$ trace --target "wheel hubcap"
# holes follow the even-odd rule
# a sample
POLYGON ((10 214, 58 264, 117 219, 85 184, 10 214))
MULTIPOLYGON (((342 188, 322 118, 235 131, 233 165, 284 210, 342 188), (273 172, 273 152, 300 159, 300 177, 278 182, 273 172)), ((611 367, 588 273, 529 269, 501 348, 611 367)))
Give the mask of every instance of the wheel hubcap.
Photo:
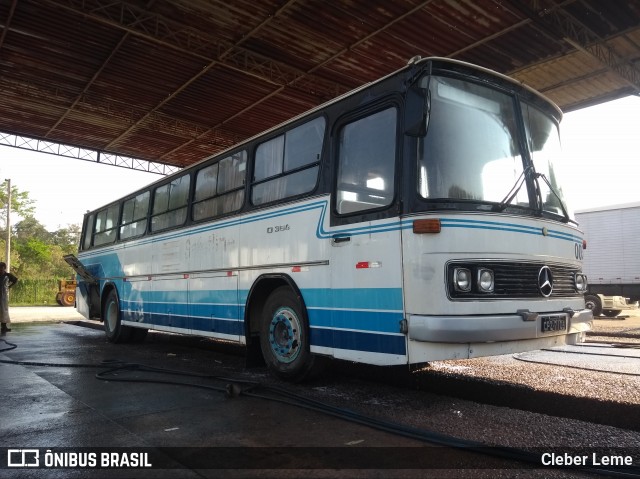
POLYGON ((117 325, 118 313, 116 303, 113 301, 108 304, 107 311, 106 319, 110 331, 114 331, 117 325))
POLYGON ((300 322, 295 312, 288 308, 280 308, 274 314, 269 326, 269 340, 272 350, 279 361, 288 363, 294 361, 299 354, 301 342, 301 327, 300 322))

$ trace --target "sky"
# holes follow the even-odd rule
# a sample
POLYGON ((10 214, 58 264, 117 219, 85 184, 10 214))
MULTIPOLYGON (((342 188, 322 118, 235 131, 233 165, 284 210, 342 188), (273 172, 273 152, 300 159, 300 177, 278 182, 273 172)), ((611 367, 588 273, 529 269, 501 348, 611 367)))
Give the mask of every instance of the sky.
MULTIPOLYGON (((640 97, 628 97, 566 114, 561 125, 564 174, 563 189, 571 210, 576 211, 592 208, 640 201, 640 97)), ((9 178, 20 191, 27 191, 31 199, 35 200, 36 211, 35 216, 50 232, 71 224, 82 224, 84 212, 97 208, 162 178, 160 175, 4 146, 0 146, 0 181, 9 178)))

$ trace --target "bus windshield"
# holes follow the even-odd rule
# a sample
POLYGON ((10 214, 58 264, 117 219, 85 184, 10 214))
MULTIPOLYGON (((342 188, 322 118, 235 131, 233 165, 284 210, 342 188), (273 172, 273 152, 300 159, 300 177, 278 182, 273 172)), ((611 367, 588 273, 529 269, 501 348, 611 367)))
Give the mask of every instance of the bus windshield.
POLYGON ((558 178, 559 168, 558 159, 562 157, 559 133, 556 123, 548 116, 533 106, 523 103, 522 108, 527 136, 527 141, 536 173, 544 175, 548 182, 539 181, 542 204, 542 211, 562 216, 568 210, 560 182, 558 178))
POLYGON ((538 175, 537 186, 529 185, 524 177, 523 156, 520 150, 517 116, 514 96, 484 86, 456 79, 435 76, 423 78, 421 87, 429 89, 429 112, 426 135, 418 139, 418 192, 422 198, 432 200, 446 200, 471 203, 502 203, 509 197, 509 206, 526 208, 564 217, 568 210, 558 176, 558 160, 561 156, 560 141, 557 124, 551 117, 532 105, 522 102, 522 111, 527 145, 535 171, 538 175), (534 196, 528 193, 539 187, 541 207, 534 196))
MULTIPOLYGON (((498 203, 502 200, 523 173, 523 162, 518 141, 516 114, 513 97, 487 87, 450 78, 432 77, 429 83, 430 117, 426 136, 419 139, 418 154, 418 192, 424 199, 448 199, 498 203)), ((512 203, 530 207, 527 188, 521 188, 512 203)), ((427 77, 422 81, 427 84, 427 77)))

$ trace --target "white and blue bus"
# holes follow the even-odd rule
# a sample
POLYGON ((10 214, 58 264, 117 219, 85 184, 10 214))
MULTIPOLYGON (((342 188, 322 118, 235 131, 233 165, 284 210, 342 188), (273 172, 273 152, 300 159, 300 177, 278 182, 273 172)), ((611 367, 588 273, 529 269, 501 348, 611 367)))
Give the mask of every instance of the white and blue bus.
POLYGON ((246 345, 248 356, 262 359, 278 376, 296 381, 308 374, 319 356, 377 365, 414 365, 436 360, 494 355, 580 342, 593 321, 583 297, 587 284, 582 268, 583 239, 563 198, 560 170, 559 109, 545 97, 503 75, 462 62, 441 58, 414 59, 404 68, 85 215, 77 263, 79 273, 77 308, 88 318, 100 318, 111 342, 141 341, 149 329, 222 339, 246 345))

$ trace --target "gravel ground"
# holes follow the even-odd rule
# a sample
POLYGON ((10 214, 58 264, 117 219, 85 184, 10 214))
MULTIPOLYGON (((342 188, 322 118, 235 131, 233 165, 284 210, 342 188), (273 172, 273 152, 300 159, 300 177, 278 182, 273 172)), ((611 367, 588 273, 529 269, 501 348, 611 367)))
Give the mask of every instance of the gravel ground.
MULTIPOLYGON (((512 408, 494 406, 417 391, 399 390, 392 386, 377 384, 373 395, 369 383, 365 381, 332 378, 325 383, 316 384, 312 389, 313 397, 338 405, 349 404, 359 412, 418 428, 493 445, 533 449, 537 451, 574 452, 583 448, 630 448, 634 453, 634 465, 640 464, 640 432, 577 420, 524 411, 512 408)), ((500 356, 468 360, 435 362, 427 366, 455 376, 480 378, 489 381, 505 381, 536 390, 551 391, 576 397, 595 398, 640 406, 640 376, 623 375, 580 370, 575 368, 520 362, 511 355, 500 356)), ((595 321, 594 332, 626 331, 640 328, 640 311, 625 320, 604 319, 595 321)), ((297 386, 298 392, 305 395, 310 392, 302 386, 297 386)), ((640 341, 640 329, 637 340, 624 338, 625 342, 640 341)), ((548 469, 546 478, 552 476, 548 469)), ((589 337, 590 342, 598 337, 589 337)))
MULTIPOLYGON (((494 446, 524 449, 541 456, 545 453, 577 455, 588 453, 590 458, 594 450, 610 450, 612 454, 628 454, 633 456, 633 466, 640 466, 640 432, 579 420, 490 405, 418 391, 402 389, 383 384, 372 384, 366 381, 330 378, 326 383, 317 383, 309 391, 308 386, 290 386, 299 393, 342 407, 346 405, 359 413, 420 429, 494 446)), ((506 381, 537 390, 555 392, 576 397, 595 398, 640 406, 640 377, 634 376, 600 373, 572 368, 537 364, 519 361, 510 355, 469 360, 433 362, 429 367, 460 378, 471 376, 491 382, 506 381)), ((545 469, 527 469, 431 471, 430 477, 481 477, 536 478, 603 477, 580 471, 545 469)), ((595 332, 625 332, 640 327, 640 313, 632 320, 595 320, 595 332)), ((387 471, 387 477, 424 477, 424 471, 413 476, 409 471, 387 471)), ((367 437, 353 439, 369 446, 367 437)), ((624 342, 640 342, 640 333, 637 339, 624 338, 624 342)), ((598 336, 590 336, 589 341, 599 340, 598 336)), ((611 336, 602 338, 611 342, 611 336)), ((366 477, 383 477, 374 474, 366 477)))
POLYGON ((460 361, 450 361, 434 362, 429 366, 436 370, 459 375, 480 378, 490 381, 497 381, 514 382, 535 390, 556 392, 563 395, 580 397, 595 398, 614 402, 634 404, 640 406, 640 376, 623 375, 589 370, 584 370, 563 366, 522 362, 512 356, 498 356, 460 361))
MULTIPOLYGON (((428 393, 350 379, 331 379, 324 383, 302 386, 286 386, 299 394, 341 407, 346 407, 359 413, 425 431, 430 431, 451 437, 501 447, 509 447, 527 450, 539 457, 546 453, 578 455, 585 453, 590 457, 594 450, 611 450, 611 454, 632 455, 634 467, 640 465, 640 432, 577 420, 530 412, 512 408, 500 407, 428 393)), ((523 468, 498 470, 476 469, 449 471, 442 470, 420 471, 414 475, 409 471, 385 471, 385 475, 375 474, 356 475, 352 477, 416 477, 539 478, 602 477, 588 474, 583 471, 523 468)), ((378 446, 370 442, 370 437, 353 437, 352 442, 364 446, 378 446)))
MULTIPOLYGON (((476 359, 433 362, 427 367, 450 374, 485 379, 489 381, 499 381, 514 382, 535 390, 556 392, 564 395, 593 398, 629 404, 640 405, 640 376, 626 375, 586 370, 563 366, 531 363, 518 360, 516 355, 504 355, 476 359)), ((623 319, 595 319, 592 334, 587 337, 587 342, 601 342, 606 343, 617 341, 634 344, 640 344, 640 311, 635 311, 623 319), (608 335, 621 333, 635 337, 614 338, 608 335), (599 332, 607 336, 598 336, 599 332)))

